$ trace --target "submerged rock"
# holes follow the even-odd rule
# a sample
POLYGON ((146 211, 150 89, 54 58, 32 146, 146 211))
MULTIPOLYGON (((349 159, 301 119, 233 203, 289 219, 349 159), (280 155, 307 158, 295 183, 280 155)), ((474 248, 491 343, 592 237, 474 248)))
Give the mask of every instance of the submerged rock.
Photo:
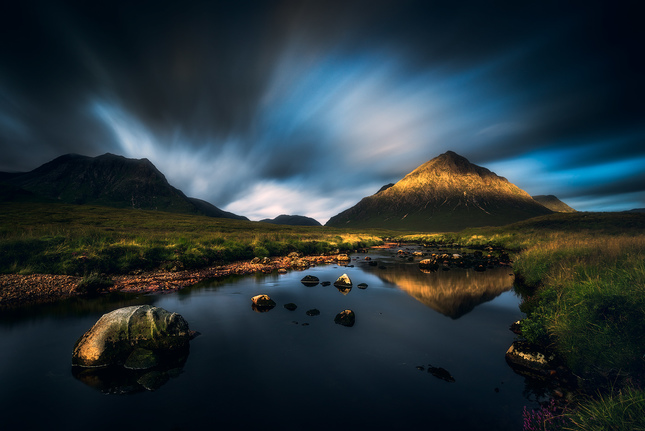
POLYGON ((365 289, 369 286, 365 283, 361 283, 356 286, 360 289, 365 289))
POLYGON ((336 315, 334 321, 337 324, 348 327, 352 327, 355 323, 355 314, 352 310, 346 309, 336 315))
POLYGON ((123 364, 130 355, 137 347, 154 351, 161 350, 175 350, 187 347, 190 339, 190 333, 188 324, 182 316, 176 313, 172 313, 164 309, 147 305, 120 308, 104 315, 96 322, 94 326, 79 338, 74 347, 72 357, 72 364, 76 366, 89 367, 101 367, 116 364, 123 364))
POLYGON ((306 312, 306 314, 309 316, 316 316, 320 315, 320 311, 317 309, 311 309, 306 312))
POLYGON ((435 377, 439 379, 443 380, 447 382, 455 382, 455 380, 453 376, 445 369, 440 367, 434 367, 430 365, 428 367, 428 373, 432 374, 435 377))
POLYGON ((297 305, 294 303, 288 303, 284 305, 284 309, 285 308, 290 311, 293 311, 297 309, 297 305))

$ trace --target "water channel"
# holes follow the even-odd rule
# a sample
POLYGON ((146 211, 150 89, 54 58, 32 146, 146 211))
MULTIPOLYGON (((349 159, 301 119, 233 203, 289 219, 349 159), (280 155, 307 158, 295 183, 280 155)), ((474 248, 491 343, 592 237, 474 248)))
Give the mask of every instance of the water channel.
POLYGON ((354 254, 349 266, 329 265, 281 274, 238 276, 208 281, 172 294, 76 299, 55 304, 3 312, 0 316, 0 408, 4 429, 36 429, 95 430, 147 428, 165 430, 262 428, 288 430, 347 428, 360 429, 521 430, 523 408, 538 405, 523 380, 506 363, 503 355, 514 339, 508 325, 521 317, 518 298, 512 289, 513 277, 509 267, 499 267, 480 272, 468 268, 422 273, 417 263, 398 257, 395 250, 372 250, 367 254, 354 254), (94 377, 79 377, 70 367, 73 344, 106 312, 133 304, 151 304, 181 314, 200 335, 191 342, 189 355, 176 364, 167 382, 153 390, 124 391, 122 387, 94 377), (258 294, 269 294, 278 306, 261 314, 252 310, 250 298, 258 294), (353 309, 357 319, 353 328, 335 324, 334 317, 344 309, 353 309), (344 272, 352 279, 353 289, 342 293, 332 283, 344 272), (304 286, 299 280, 310 274, 333 285, 304 286), (286 303, 296 303, 296 311, 283 308, 286 303), (321 313, 311 316, 306 313, 314 308, 321 313), (358 283, 366 283, 368 288, 357 288, 358 283), (368 256, 379 265, 369 265, 368 256))

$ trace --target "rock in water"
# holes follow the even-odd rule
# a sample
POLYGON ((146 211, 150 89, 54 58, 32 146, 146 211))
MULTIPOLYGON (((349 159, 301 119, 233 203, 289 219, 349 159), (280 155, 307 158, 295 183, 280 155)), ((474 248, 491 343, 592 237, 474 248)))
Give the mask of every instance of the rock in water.
POLYGON ((447 382, 455 382, 455 380, 453 376, 445 369, 440 367, 433 367, 432 365, 428 365, 428 372, 437 378, 443 380, 447 382))
POLYGON ((263 312, 268 311, 275 307, 276 303, 268 295, 262 294, 261 295, 257 295, 251 298, 252 302, 252 307, 254 311, 263 312))
POLYGON ((306 286, 314 286, 318 284, 319 283, 319 279, 317 277, 310 275, 306 275, 305 277, 301 279, 301 283, 306 286))
POLYGON ((352 287, 352 283, 351 279, 346 275, 348 274, 344 274, 338 278, 334 283, 334 286, 339 287, 352 287))
POLYGON ((348 327, 352 327, 355 323, 355 313, 351 310, 347 309, 336 315, 334 321, 337 325, 338 324, 348 327))
POLYGON ((93 327, 80 337, 73 348, 72 364, 85 367, 99 367, 117 364, 123 364, 133 351, 138 348, 154 351, 161 350, 175 350, 188 347, 190 337, 189 325, 182 316, 176 313, 172 313, 164 309, 147 305, 120 308, 102 316, 93 327))

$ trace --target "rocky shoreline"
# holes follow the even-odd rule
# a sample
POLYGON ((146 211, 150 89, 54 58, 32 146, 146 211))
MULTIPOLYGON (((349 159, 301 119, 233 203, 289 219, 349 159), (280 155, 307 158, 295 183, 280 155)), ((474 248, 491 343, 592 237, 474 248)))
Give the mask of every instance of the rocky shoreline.
MULTIPOLYGON (((245 275, 257 273, 285 272, 290 269, 305 269, 311 266, 337 263, 337 256, 303 256, 297 253, 292 253, 285 257, 258 259, 192 270, 184 270, 172 272, 160 270, 127 275, 107 275, 114 283, 107 291, 114 292, 139 293, 166 292, 173 292, 193 285, 203 280, 231 275, 245 275)), ((0 309, 5 308, 51 302, 70 297, 83 295, 79 285, 83 278, 76 276, 44 274, 21 275, 17 274, 0 274, 0 309)))

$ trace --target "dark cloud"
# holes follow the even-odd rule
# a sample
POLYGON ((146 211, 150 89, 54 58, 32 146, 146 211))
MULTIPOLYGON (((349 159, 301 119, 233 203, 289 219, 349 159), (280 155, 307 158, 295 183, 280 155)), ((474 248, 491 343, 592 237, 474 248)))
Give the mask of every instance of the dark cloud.
POLYGON ((274 209, 291 214, 297 210, 323 219, 359 200, 366 191, 398 179, 428 159, 451 149, 482 165, 498 166, 509 180, 533 189, 533 194, 556 194, 557 181, 585 177, 585 183, 558 186, 567 196, 615 194, 620 187, 637 192, 645 186, 629 169, 618 179, 609 164, 643 157, 645 76, 641 43, 644 37, 636 2, 588 2, 298 1, 110 1, 17 1, 6 7, 0 22, 0 138, 3 154, 0 170, 28 170, 65 152, 97 155, 109 151, 131 157, 147 157, 163 171, 172 183, 191 194, 232 210, 243 209, 252 217, 274 217, 263 194, 290 191, 289 206, 274 209), (597 182, 575 170, 600 167, 597 182), (326 202, 312 210, 302 203, 305 197, 326 202), (539 184, 521 173, 530 170, 546 178, 539 184), (522 169, 519 163, 541 165, 522 169))

